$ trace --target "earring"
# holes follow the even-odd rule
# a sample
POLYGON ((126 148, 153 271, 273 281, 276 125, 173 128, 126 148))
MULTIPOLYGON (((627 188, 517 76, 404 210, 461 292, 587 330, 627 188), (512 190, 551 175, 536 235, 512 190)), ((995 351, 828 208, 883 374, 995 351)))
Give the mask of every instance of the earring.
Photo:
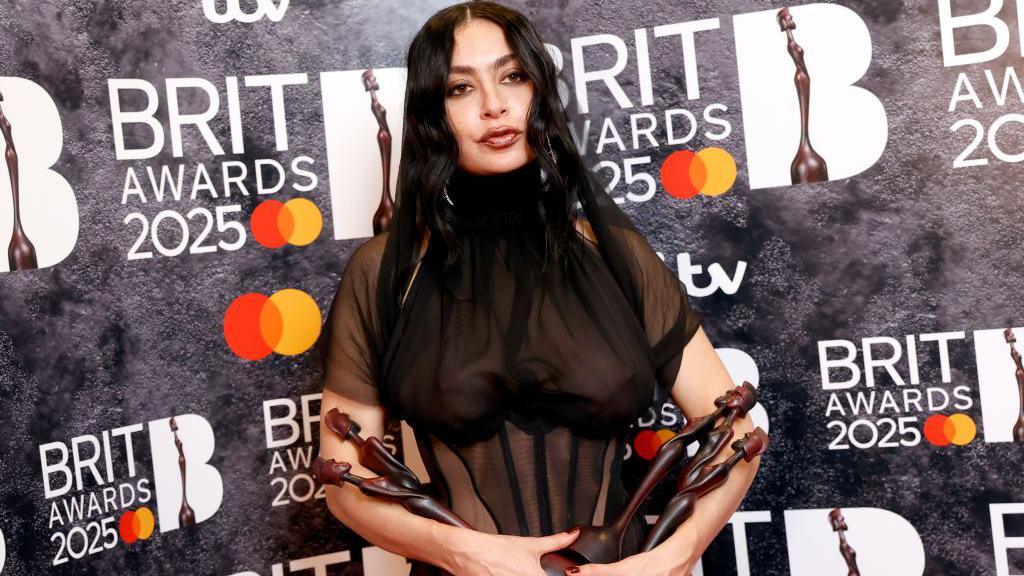
POLYGON ((450 205, 454 206, 454 203, 450 197, 447 190, 447 188, 445 185, 443 192, 443 196, 450 205))
POLYGON ((548 131, 545 131, 545 138, 547 150, 548 153, 551 158, 553 163, 557 163, 557 156, 553 149, 553 147, 551 143, 550 134, 548 131))

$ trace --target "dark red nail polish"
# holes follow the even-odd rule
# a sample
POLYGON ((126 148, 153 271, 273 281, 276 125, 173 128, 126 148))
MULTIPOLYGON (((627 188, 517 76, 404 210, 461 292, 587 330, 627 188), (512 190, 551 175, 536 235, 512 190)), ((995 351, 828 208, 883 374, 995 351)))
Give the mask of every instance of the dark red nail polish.
POLYGON ((578 566, 571 566, 573 567, 569 567, 566 571, 567 573, 572 574, 579 573, 580 570, 578 566))

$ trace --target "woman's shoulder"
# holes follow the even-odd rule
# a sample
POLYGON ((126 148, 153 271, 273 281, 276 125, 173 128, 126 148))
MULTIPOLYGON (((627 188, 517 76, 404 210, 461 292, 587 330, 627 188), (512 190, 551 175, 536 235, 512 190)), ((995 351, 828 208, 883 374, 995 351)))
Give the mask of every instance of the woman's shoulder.
POLYGON ((375 277, 380 267, 387 242, 388 231, 386 231, 369 238, 357 246, 351 255, 346 266, 346 273, 357 273, 375 277))
POLYGON ((353 254, 353 258, 358 253, 365 258, 379 257, 382 256, 387 243, 389 231, 384 231, 379 234, 370 237, 357 247, 356 252, 353 254))
MULTIPOLYGON (((381 264, 388 240, 389 231, 385 231, 369 238, 357 247, 353 252, 347 266, 370 272, 374 272, 378 270, 381 264)), ((429 231, 426 231, 421 239, 419 255, 421 256, 425 253, 429 239, 429 231)))

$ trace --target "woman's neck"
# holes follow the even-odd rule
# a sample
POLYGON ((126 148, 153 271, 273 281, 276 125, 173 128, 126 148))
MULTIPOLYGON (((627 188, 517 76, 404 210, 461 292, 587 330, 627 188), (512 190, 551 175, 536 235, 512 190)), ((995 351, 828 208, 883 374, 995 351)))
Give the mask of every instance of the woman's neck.
POLYGON ((457 167, 447 185, 449 196, 453 203, 451 207, 459 224, 486 226, 518 225, 538 215, 542 184, 539 162, 534 158, 523 165, 508 172, 493 174, 481 174, 473 173, 457 167))

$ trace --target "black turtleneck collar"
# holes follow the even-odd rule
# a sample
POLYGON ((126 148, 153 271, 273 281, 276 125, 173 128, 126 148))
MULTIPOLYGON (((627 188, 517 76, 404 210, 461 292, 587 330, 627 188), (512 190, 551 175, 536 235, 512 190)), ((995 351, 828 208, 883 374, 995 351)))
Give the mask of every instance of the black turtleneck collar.
POLYGON ((457 166, 448 183, 448 192, 454 204, 451 208, 460 227, 471 228, 513 228, 537 221, 542 183, 539 163, 535 157, 522 166, 507 172, 487 175, 470 173, 457 166))

